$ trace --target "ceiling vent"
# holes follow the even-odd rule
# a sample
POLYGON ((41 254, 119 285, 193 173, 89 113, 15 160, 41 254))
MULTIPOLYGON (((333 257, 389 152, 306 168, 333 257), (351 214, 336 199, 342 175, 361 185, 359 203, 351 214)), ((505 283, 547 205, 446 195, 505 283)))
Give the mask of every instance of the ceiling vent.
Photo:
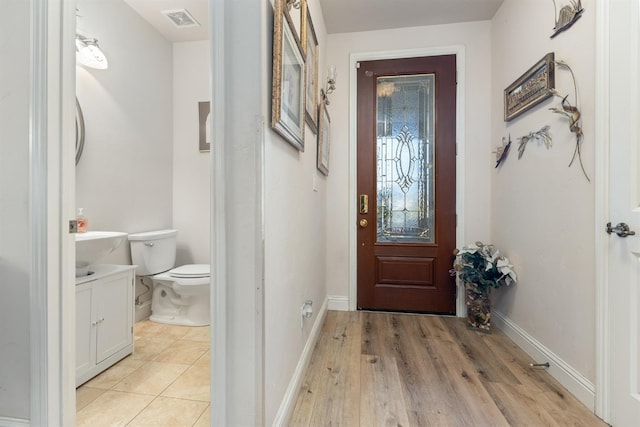
POLYGON ((201 26, 192 15, 185 9, 181 9, 179 10, 167 10, 160 12, 164 15, 178 28, 183 28, 201 26))

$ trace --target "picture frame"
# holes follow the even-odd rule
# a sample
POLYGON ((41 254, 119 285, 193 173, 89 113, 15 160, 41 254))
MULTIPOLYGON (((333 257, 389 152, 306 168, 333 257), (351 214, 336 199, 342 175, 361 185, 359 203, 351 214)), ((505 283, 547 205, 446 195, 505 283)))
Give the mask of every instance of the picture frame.
POLYGON ((288 142, 299 150, 304 152, 304 142, 306 90, 305 58, 300 40, 295 31, 289 15, 286 11, 285 0, 276 0, 276 7, 274 19, 273 58, 272 103, 272 128, 288 142))
POLYGON ((328 175, 329 171, 330 138, 330 117, 325 103, 323 101, 318 108, 318 137, 317 160, 317 167, 324 175, 328 175))
POLYGON ((555 85, 555 70, 554 53, 552 52, 547 54, 515 81, 504 90, 504 121, 509 121, 517 117, 553 95, 551 91, 555 85))
POLYGON ((210 108, 210 104, 209 100, 204 102, 198 102, 199 122, 199 152, 210 152, 211 143, 210 130, 211 121, 210 108))
POLYGON ((305 32, 304 38, 303 36, 306 59, 305 63, 306 71, 306 89, 305 116, 306 122, 314 134, 317 134, 318 124, 318 105, 319 101, 318 88, 318 54, 319 50, 318 41, 309 11, 306 9, 305 32))

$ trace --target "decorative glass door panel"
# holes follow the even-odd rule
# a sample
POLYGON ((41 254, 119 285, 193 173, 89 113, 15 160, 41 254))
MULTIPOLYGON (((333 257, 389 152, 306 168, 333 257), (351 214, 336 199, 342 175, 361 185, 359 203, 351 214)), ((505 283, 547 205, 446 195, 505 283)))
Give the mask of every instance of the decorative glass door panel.
POLYGON ((435 186, 434 169, 434 152, 435 132, 434 128, 435 104, 435 76, 431 74, 391 76, 377 77, 377 102, 376 157, 377 179, 376 187, 377 201, 377 242, 394 242, 434 243, 434 190, 435 186))

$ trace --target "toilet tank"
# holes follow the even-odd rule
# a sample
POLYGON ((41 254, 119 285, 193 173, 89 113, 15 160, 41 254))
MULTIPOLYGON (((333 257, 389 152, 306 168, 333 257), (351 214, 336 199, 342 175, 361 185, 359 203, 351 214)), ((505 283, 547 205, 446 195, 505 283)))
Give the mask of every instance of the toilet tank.
POLYGON ((152 275, 167 271, 173 268, 175 264, 176 254, 176 242, 177 230, 170 229, 131 234, 128 235, 131 250, 132 264, 137 265, 136 271, 136 275, 141 276, 152 275))

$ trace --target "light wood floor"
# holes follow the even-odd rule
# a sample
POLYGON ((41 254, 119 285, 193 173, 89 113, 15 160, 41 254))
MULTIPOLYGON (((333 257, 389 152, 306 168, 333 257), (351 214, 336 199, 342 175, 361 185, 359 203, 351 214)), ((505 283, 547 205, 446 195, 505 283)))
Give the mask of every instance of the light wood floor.
POLYGON ((497 328, 489 335, 467 329, 464 318, 361 312, 337 312, 329 311, 299 394, 291 422, 293 426, 503 426, 607 426, 545 371, 529 368, 533 361, 497 328))

